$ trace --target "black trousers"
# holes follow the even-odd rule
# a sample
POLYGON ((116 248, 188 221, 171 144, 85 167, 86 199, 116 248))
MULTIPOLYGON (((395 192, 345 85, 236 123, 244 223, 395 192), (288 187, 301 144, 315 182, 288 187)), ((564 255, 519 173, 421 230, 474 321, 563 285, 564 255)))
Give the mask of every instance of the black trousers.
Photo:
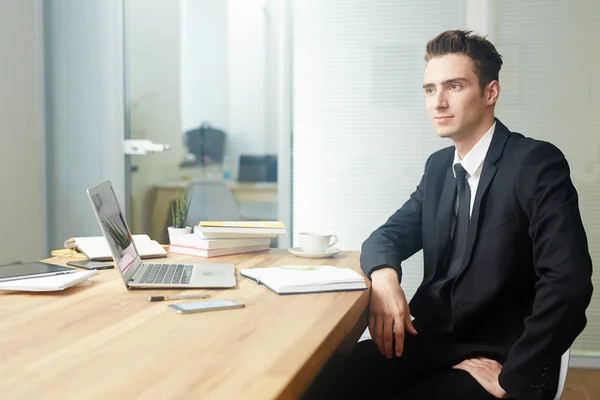
MULTIPOLYGON (((372 340, 358 342, 352 354, 344 356, 335 356, 329 361, 303 396, 305 400, 322 399, 354 399, 443 400, 449 399, 472 400, 480 400, 495 399, 467 372, 451 368, 465 359, 464 349, 456 348, 455 344, 445 336, 420 334, 413 336, 407 334, 405 338, 404 354, 400 357, 387 358, 381 354, 372 340)), ((483 354, 472 354, 472 356, 488 356, 483 354)))

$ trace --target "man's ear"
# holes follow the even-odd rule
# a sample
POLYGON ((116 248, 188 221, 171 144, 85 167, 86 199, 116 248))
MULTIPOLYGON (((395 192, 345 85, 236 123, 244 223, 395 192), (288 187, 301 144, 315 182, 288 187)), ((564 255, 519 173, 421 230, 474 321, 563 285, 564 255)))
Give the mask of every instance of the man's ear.
POLYGON ((499 82, 496 80, 494 80, 487 84, 484 93, 484 95, 486 99, 487 105, 489 105, 494 106, 497 101, 499 97, 501 89, 499 82))

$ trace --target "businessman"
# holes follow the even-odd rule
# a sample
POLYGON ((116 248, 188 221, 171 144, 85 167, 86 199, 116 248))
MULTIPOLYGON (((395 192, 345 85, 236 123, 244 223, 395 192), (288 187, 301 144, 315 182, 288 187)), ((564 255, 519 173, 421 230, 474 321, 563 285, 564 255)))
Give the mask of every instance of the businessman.
POLYGON ((578 206, 578 196, 570 178, 569 166, 562 153, 552 144, 529 138, 510 130, 494 117, 494 107, 500 95, 499 72, 503 61, 491 42, 468 31, 447 31, 432 39, 426 46, 424 82, 423 87, 426 105, 438 136, 453 140, 453 145, 431 155, 426 162, 422 179, 408 201, 363 243, 360 266, 372 282, 368 325, 372 340, 360 342, 350 357, 342 362, 344 369, 327 376, 331 398, 395 399, 474 399, 515 398, 520 400, 553 398, 557 388, 560 359, 586 324, 585 310, 591 299, 591 260, 578 206), (403 292, 401 263, 422 249, 425 264, 423 280, 409 305, 403 292))

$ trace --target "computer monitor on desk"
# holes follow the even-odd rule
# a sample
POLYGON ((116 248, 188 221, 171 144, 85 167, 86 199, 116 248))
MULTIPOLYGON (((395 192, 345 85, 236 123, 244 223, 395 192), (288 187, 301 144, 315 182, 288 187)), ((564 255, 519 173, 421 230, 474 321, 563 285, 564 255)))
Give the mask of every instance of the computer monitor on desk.
POLYGON ((238 175, 238 181, 247 183, 250 182, 266 182, 277 183, 277 155, 240 155, 238 175))

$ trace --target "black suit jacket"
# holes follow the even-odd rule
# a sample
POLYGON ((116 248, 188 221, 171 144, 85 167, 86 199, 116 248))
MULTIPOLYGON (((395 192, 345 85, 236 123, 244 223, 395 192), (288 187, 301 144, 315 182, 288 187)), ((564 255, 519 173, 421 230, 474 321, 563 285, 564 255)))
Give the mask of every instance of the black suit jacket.
POLYGON ((547 397, 547 392, 556 390, 556 374, 549 373, 586 324, 585 310, 591 299, 591 260, 578 206, 578 196, 571 181, 568 164, 560 150, 548 143, 531 139, 510 131, 497 119, 496 127, 491 144, 485 159, 474 203, 463 262, 460 272, 454 281, 448 299, 439 299, 431 288, 447 268, 446 262, 450 246, 450 231, 452 212, 455 202, 455 180, 451 169, 455 147, 450 147, 432 154, 427 161, 421 182, 408 201, 363 243, 360 266, 368 276, 377 268, 390 265, 402 276, 401 263, 423 248, 425 278, 409 304, 415 326, 420 333, 432 330, 439 321, 439 300, 448 302, 453 337, 459 342, 470 343, 459 356, 467 358, 478 353, 495 354, 503 366, 499 381, 509 395, 518 399, 539 399, 547 397))

